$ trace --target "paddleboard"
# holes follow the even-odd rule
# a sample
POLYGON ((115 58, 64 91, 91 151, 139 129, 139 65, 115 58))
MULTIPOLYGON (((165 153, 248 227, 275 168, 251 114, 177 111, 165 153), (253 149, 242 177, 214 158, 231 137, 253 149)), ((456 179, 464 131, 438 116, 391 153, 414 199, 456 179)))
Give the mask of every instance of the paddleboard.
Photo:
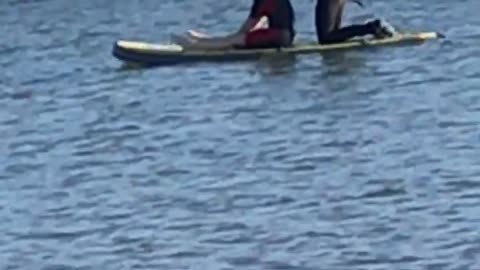
POLYGON ((160 44, 144 42, 123 40, 119 40, 114 43, 112 54, 119 60, 126 63, 154 66, 159 65, 170 65, 186 63, 212 61, 219 62, 257 59, 266 55, 272 55, 285 53, 290 54, 301 54, 318 53, 326 51, 342 50, 366 47, 374 47, 390 45, 401 45, 424 42, 428 40, 443 38, 442 34, 435 32, 414 32, 410 33, 400 33, 391 38, 377 39, 373 38, 365 39, 353 39, 345 42, 325 45, 313 44, 296 44, 290 47, 262 49, 239 49, 217 50, 188 50, 179 45, 173 44, 160 44))

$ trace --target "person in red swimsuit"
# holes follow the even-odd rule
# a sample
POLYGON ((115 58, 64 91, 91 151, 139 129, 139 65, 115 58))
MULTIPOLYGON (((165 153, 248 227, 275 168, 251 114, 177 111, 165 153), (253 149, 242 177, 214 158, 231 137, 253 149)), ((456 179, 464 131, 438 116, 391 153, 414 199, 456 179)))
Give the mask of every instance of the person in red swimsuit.
POLYGON ((210 37, 191 31, 186 35, 174 37, 176 43, 186 48, 193 49, 220 49, 243 48, 247 49, 252 48, 274 48, 291 46, 295 37, 294 23, 295 19, 294 11, 292 6, 290 0, 254 0, 248 18, 237 32, 223 37, 210 37), (259 26, 265 18, 268 25, 259 26))

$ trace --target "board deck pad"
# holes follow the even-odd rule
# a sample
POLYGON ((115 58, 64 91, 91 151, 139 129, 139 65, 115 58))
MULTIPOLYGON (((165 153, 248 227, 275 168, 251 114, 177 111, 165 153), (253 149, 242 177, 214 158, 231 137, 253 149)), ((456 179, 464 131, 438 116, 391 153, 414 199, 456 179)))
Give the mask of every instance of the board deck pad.
POLYGON ((369 47, 391 45, 400 45, 410 43, 416 43, 434 39, 443 38, 443 35, 436 32, 420 32, 416 33, 402 33, 390 38, 378 39, 373 38, 367 39, 354 39, 340 43, 325 45, 321 45, 314 43, 306 44, 297 43, 290 47, 263 49, 239 49, 217 50, 188 50, 177 44, 167 44, 120 40, 115 42, 112 53, 114 57, 124 62, 145 65, 167 65, 191 62, 220 61, 225 61, 246 60, 258 58, 265 55, 272 55, 284 53, 291 54, 299 54, 318 53, 324 51, 328 51, 346 49, 351 49, 361 47, 369 47))

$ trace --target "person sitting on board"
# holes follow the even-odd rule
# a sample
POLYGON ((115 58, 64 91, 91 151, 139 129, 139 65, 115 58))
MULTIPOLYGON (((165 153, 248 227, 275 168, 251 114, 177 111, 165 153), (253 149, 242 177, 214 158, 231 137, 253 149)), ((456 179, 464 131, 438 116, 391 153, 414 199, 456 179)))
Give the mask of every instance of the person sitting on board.
MULTIPOLYGON (((378 38, 383 38, 392 37, 395 33, 392 27, 385 22, 378 19, 366 22, 365 24, 357 24, 344 27, 341 27, 343 11, 346 3, 349 0, 317 0, 315 12, 315 23, 318 43, 325 44, 337 43, 346 41, 354 37, 372 35, 378 38)), ((363 7, 362 1, 357 0, 352 1, 363 7)))
POLYGON ((294 23, 295 19, 294 12, 290 0, 254 0, 248 18, 237 32, 223 37, 211 37, 190 30, 186 36, 180 35, 174 37, 175 43, 189 49, 225 49, 240 48, 247 49, 287 47, 291 46, 295 37, 294 23))

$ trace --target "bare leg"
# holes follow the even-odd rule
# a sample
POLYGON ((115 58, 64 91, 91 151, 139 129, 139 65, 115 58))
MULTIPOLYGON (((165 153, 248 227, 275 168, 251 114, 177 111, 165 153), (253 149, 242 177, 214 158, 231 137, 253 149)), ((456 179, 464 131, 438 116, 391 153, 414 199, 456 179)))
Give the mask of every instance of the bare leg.
MULTIPOLYGON (((228 37, 229 38, 239 34, 239 32, 225 36, 221 37, 213 37, 205 33, 203 33, 193 30, 189 30, 188 32, 187 30, 187 34, 191 39, 198 40, 203 40, 207 39, 211 40, 221 38, 223 39, 228 37)), ((267 29, 269 26, 269 22, 267 17, 263 16, 257 23, 257 24, 252 27, 249 31, 254 31, 260 29, 267 29)))
POLYGON ((368 24, 362 25, 352 25, 345 27, 326 33, 321 34, 317 37, 320 43, 331 43, 342 42, 358 36, 363 36, 371 34, 375 34, 375 29, 372 25, 368 24))
POLYGON ((223 49, 229 49, 233 48, 237 46, 245 46, 245 35, 241 33, 239 34, 235 34, 230 36, 222 37, 196 38, 177 38, 176 42, 185 48, 192 49, 202 49, 206 50, 223 49))

